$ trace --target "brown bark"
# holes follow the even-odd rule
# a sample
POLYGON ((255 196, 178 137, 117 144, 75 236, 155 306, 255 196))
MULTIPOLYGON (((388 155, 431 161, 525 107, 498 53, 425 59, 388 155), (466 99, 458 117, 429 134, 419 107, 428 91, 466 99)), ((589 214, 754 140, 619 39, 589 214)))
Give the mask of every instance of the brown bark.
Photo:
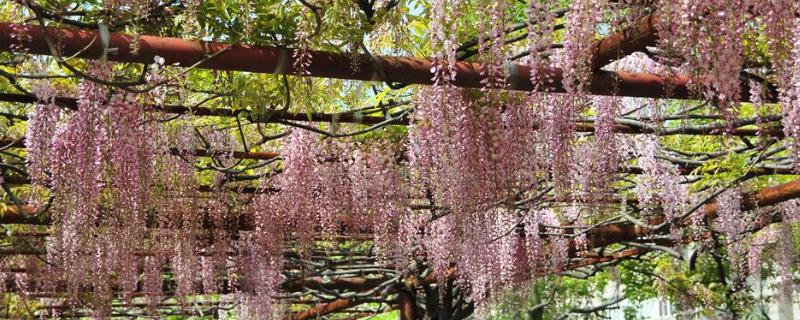
MULTIPOLYGON (((385 117, 367 116, 360 116, 351 113, 339 115, 320 113, 313 113, 309 114, 301 113, 293 113, 276 111, 267 117, 250 117, 250 121, 258 123, 267 123, 274 122, 278 120, 299 121, 323 122, 357 123, 369 125, 385 122, 385 117)), ((225 117, 227 118, 236 117, 239 112, 241 117, 245 117, 248 115, 240 110, 235 110, 228 108, 220 108, 192 107, 177 105, 157 105, 145 104, 141 106, 148 111, 156 111, 171 114, 189 114, 197 116, 202 116, 225 117)), ((36 103, 36 98, 21 94, 9 93, 0 93, 0 101, 20 103, 36 103)), ((56 100, 57 105, 71 109, 77 109, 77 99, 70 97, 57 97, 56 100)), ((400 119, 390 122, 393 124, 407 124, 409 119, 400 119)))
MULTIPOLYGON (((108 54, 107 59, 114 61, 151 64, 156 56, 164 58, 166 65, 221 70, 280 74, 367 81, 380 81, 430 85, 433 81, 430 70, 435 65, 431 60, 407 57, 370 56, 360 55, 353 59, 353 55, 310 50, 311 62, 305 73, 295 68, 293 49, 272 47, 234 46, 225 43, 194 41, 176 38, 143 35, 138 38, 138 51, 132 51, 133 38, 126 34, 110 33, 109 48, 116 48, 117 54, 108 54)), ((35 24, 18 28, 26 31, 25 41, 20 42, 12 38, 14 24, 0 23, 0 50, 9 51, 17 43, 31 54, 73 56, 89 59, 99 59, 104 51, 97 31, 60 28, 47 28, 46 32, 35 24), (60 52, 52 53, 45 39, 45 35, 60 44, 60 52)), ((659 98, 692 98, 687 86, 690 78, 683 76, 661 76, 656 74, 597 71, 592 79, 589 89, 591 94, 659 98)), ((530 66, 521 64, 508 64, 508 89, 529 91, 534 89, 529 76, 532 71, 552 80, 541 87, 541 91, 564 92, 562 84, 562 69, 531 70, 530 66)), ((470 62, 457 62, 455 66, 456 73, 455 86, 469 88, 481 88, 483 64, 470 62)), ((747 101, 748 90, 743 90, 743 99, 747 101)))
POLYGON ((398 293, 398 301, 400 313, 400 320, 417 320, 416 312, 415 307, 415 300, 414 295, 410 292, 406 290, 400 290, 398 293))
POLYGON ((650 14, 622 30, 606 37, 595 44, 593 48, 593 58, 591 62, 592 68, 596 70, 601 68, 611 62, 638 51, 642 51, 648 46, 654 46, 658 40, 656 26, 658 19, 656 14, 650 14))
MULTIPOLYGON (((745 194, 742 200, 742 210, 748 210, 773 205, 789 200, 800 197, 800 178, 790 182, 762 189, 758 191, 745 194)), ((606 246, 612 244, 624 241, 632 241, 651 234, 651 230, 636 225, 632 223, 623 223, 603 226, 597 228, 588 234, 589 246, 593 248, 606 246)), ((702 208, 703 215, 707 218, 713 218, 717 216, 718 205, 715 201, 711 201, 702 208)), ((652 224, 658 224, 664 221, 662 216, 650 222, 652 224)))
POLYGON ((284 318, 284 320, 302 320, 313 319, 328 314, 344 310, 361 304, 361 302, 351 299, 338 299, 331 302, 318 305, 318 306, 290 315, 284 318))

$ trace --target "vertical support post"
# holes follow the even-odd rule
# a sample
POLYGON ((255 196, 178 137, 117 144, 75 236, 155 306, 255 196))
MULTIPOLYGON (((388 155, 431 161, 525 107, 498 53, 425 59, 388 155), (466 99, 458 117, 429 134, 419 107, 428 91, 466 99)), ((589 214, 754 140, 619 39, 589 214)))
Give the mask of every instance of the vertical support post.
POLYGON ((400 290, 398 294, 398 301, 400 313, 400 320, 417 320, 415 306, 415 298, 413 294, 407 290, 400 290))

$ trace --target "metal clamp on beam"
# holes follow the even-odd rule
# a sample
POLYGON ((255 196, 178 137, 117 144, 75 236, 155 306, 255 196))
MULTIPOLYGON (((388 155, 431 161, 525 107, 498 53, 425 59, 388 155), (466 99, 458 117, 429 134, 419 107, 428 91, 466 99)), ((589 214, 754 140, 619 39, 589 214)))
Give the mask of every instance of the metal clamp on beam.
POLYGON ((99 59, 100 61, 105 62, 107 61, 107 57, 109 53, 114 54, 118 54, 118 48, 109 48, 110 42, 110 35, 108 25, 102 22, 98 24, 98 29, 102 46, 102 50, 99 59))

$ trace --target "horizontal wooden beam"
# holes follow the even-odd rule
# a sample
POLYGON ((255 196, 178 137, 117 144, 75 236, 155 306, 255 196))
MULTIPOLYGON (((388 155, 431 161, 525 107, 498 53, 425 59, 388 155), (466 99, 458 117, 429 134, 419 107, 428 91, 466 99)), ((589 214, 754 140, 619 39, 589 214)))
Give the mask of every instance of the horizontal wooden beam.
MULTIPOLYGON (((621 242, 628 241, 634 241, 638 238, 648 236, 653 234, 653 230, 631 223, 618 223, 597 227, 586 235, 589 241, 589 248, 593 248, 602 247, 621 242)), ((747 210, 774 205, 793 199, 800 198, 800 178, 789 182, 785 183, 744 194, 742 198, 742 210, 747 210)), ((711 201, 700 209, 705 218, 715 218, 718 213, 718 205, 716 201, 711 201)), ((660 216, 648 222, 652 224, 659 224, 665 221, 663 216, 660 216)), ((575 251, 574 244, 571 250, 575 251)))
MULTIPOLYGON (((224 156, 230 156, 237 159, 269 160, 280 157, 280 154, 276 152, 246 152, 242 151, 220 150, 199 149, 191 150, 183 150, 176 148, 170 148, 170 153, 174 155, 191 155, 201 157, 224 156)), ((4 147, 15 148, 25 148, 25 142, 24 138, 18 139, 0 138, 0 148, 4 147)))
MULTIPOLYGON (((105 56, 112 61, 149 64, 154 62, 156 57, 164 58, 166 65, 207 69, 293 75, 365 81, 379 81, 429 85, 433 84, 431 69, 435 67, 434 61, 421 58, 357 55, 310 50, 306 51, 310 64, 306 69, 298 69, 293 49, 276 47, 260 47, 145 35, 135 37, 125 34, 111 32, 109 36, 108 48, 114 48, 117 52, 106 55, 98 31, 49 27, 45 28, 31 24, 0 23, 0 51, 11 51, 16 47, 31 54, 69 56, 90 59, 98 59, 105 56), (58 43, 59 52, 51 51, 47 39, 58 43), (11 36, 17 33, 13 30, 26 30, 21 40, 11 36)), ((691 81, 687 76, 664 76, 646 73, 596 71, 588 88, 588 92, 597 95, 612 95, 633 97, 695 99, 686 85, 691 81)), ((506 63, 508 89, 529 91, 534 89, 551 92, 565 92, 562 85, 563 71, 557 68, 547 68, 532 70, 530 66, 523 64, 506 63), (550 80, 537 87, 530 80, 530 72, 536 72, 541 78, 550 80)), ((454 64, 456 75, 452 85, 468 88, 483 88, 481 71, 485 66, 479 63, 461 61, 454 64)), ((748 90, 743 90, 743 100, 749 100, 748 90)))
MULTIPOLYGON (((749 136, 766 136, 783 137, 784 133, 780 126, 772 126, 765 128, 735 128, 728 130, 723 126, 712 126, 706 125, 690 126, 677 130, 670 128, 659 129, 634 126, 617 122, 613 128, 614 132, 628 134, 686 135, 716 135, 749 136)), ((293 121, 298 121, 352 123, 370 125, 386 122, 386 118, 373 116, 363 116, 356 113, 336 114, 314 113, 310 115, 288 113, 284 112, 261 116, 248 117, 249 121, 261 123, 274 123, 282 120, 293 121)), ((144 105, 145 110, 160 110, 167 113, 178 114, 189 114, 200 116, 236 117, 237 111, 223 108, 188 107, 175 105, 158 106, 152 105, 144 105)), ((35 103, 35 98, 20 94, 6 93, 0 93, 0 101, 23 103, 35 103)), ((595 131, 595 124, 579 120, 575 126, 575 132, 590 133, 595 131)), ((408 116, 388 121, 387 125, 409 125, 408 116)), ((74 107, 77 99, 69 97, 58 97, 56 101, 74 107)), ((0 147, 13 143, 12 147, 23 147, 22 141, 0 140, 0 147)))
MULTIPOLYGON (((287 121, 328 122, 351 123, 370 125, 387 122, 387 118, 353 113, 334 114, 328 113, 296 113, 276 111, 268 112, 270 110, 236 110, 228 108, 209 108, 200 106, 164 105, 143 104, 142 107, 147 111, 163 112, 169 114, 182 114, 196 116, 202 116, 232 118, 238 115, 255 123, 275 123, 281 120, 287 121)), ((37 98, 22 94, 4 92, 0 94, 0 101, 6 102, 31 104, 36 102, 37 98)), ((54 99, 56 105, 70 109, 77 109, 77 99, 70 97, 58 97, 54 99)), ((389 124, 407 124, 409 119, 402 118, 389 121, 389 124)), ((388 108, 394 106, 390 104, 388 108)))
POLYGON ((649 46, 654 46, 658 39, 656 26, 659 17, 653 13, 644 17, 621 30, 606 37, 595 43, 592 49, 592 59, 590 64, 593 69, 597 70, 613 61, 621 58, 638 51, 643 51, 649 46))
POLYGON ((320 304, 312 308, 301 311, 290 315, 284 318, 284 320, 302 320, 317 319, 322 316, 341 311, 364 303, 355 299, 337 299, 330 302, 320 304))

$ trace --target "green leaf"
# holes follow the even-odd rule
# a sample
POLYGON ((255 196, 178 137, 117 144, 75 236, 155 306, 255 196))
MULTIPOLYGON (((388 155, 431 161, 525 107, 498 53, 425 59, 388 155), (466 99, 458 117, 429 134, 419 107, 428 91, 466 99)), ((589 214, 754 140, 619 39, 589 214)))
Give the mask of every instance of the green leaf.
POLYGON ((375 97, 375 102, 374 106, 376 107, 380 105, 382 102, 384 98, 392 89, 388 87, 382 91, 378 93, 375 97))

